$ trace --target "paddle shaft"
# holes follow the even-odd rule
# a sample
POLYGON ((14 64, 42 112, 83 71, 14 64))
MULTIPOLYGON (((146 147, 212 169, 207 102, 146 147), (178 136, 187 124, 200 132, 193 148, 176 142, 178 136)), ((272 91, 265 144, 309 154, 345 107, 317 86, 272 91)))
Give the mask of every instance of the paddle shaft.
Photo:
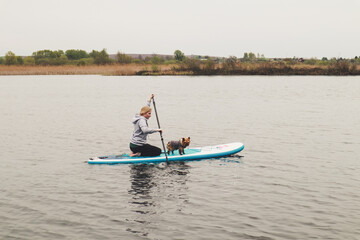
MULTIPOLYGON (((162 134, 162 131, 160 131, 160 135, 163 147, 164 153, 166 158, 166 162, 168 163, 168 159, 166 150, 162 134)), ((158 116, 155 102, 154 97, 151 99, 153 100, 153 104, 155 112, 158 125, 158 128, 161 129, 159 120, 158 116)))

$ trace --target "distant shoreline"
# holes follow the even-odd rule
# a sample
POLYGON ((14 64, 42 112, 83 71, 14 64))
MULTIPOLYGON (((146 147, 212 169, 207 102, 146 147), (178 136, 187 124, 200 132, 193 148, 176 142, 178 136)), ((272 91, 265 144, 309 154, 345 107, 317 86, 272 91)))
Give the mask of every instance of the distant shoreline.
POLYGON ((292 65, 260 64, 251 63, 249 64, 240 64, 226 69, 220 66, 216 66, 210 69, 201 69, 203 68, 191 69, 181 68, 181 66, 177 64, 164 64, 160 65, 142 64, 122 64, 100 65, 95 65, 77 66, 73 65, 51 66, 42 66, 32 65, 28 66, 22 65, 0 65, 0 75, 4 76, 9 75, 96 75, 119 76, 133 76, 138 75, 153 76, 170 75, 168 76, 183 75, 195 76, 204 75, 210 76, 213 75, 266 75, 270 76, 283 75, 317 75, 340 76, 360 75, 360 65, 345 65, 317 66, 300 64, 292 65))
POLYGON ((243 58, 238 58, 234 56, 224 58, 205 56, 187 56, 179 50, 175 51, 173 56, 169 55, 129 55, 119 52, 115 55, 109 55, 104 48, 101 52, 93 50, 90 54, 83 50, 77 50, 72 49, 64 51, 60 50, 56 51, 48 50, 42 50, 35 52, 31 56, 21 57, 10 51, 4 57, 0 57, 0 75, 99 75, 120 76, 139 75, 152 76, 165 75, 169 76, 178 75, 200 76, 205 75, 209 76, 220 75, 267 75, 271 76, 282 75, 327 75, 331 76, 360 75, 360 57, 356 56, 352 59, 334 58, 328 59, 324 57, 320 60, 315 58, 308 59, 298 58, 265 58, 264 55, 256 55, 252 52, 244 54, 243 58))

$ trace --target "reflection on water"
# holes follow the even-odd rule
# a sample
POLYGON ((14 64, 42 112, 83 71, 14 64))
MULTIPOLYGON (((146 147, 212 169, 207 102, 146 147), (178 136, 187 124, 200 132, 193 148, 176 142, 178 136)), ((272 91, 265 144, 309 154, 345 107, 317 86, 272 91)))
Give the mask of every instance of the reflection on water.
POLYGON ((168 164, 164 163, 156 164, 145 164, 133 165, 131 166, 130 177, 131 187, 128 192, 131 197, 130 202, 132 211, 138 215, 135 215, 133 220, 135 224, 133 228, 128 228, 127 231, 144 236, 147 236, 152 225, 156 225, 167 207, 168 203, 176 206, 176 211, 180 212, 188 200, 186 183, 188 175, 190 171, 190 166, 183 162, 172 162, 168 164))

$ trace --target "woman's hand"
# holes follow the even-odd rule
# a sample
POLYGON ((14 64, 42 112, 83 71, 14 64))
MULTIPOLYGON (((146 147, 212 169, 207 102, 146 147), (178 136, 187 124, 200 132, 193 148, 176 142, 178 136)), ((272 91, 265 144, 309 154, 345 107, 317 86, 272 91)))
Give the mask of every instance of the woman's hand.
POLYGON ((151 94, 149 101, 150 101, 154 98, 154 94, 151 94))
POLYGON ((156 130, 162 134, 163 130, 162 129, 158 129, 156 130))

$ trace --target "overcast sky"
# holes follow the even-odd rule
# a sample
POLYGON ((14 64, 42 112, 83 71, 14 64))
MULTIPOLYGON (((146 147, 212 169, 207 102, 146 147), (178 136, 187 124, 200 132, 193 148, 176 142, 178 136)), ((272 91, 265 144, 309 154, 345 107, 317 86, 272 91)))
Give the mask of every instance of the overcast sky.
POLYGON ((107 49, 107 53, 125 52, 123 53, 173 54, 177 48, 187 55, 232 56, 242 57, 245 51, 263 54, 267 57, 329 57, 339 57, 352 58, 360 55, 360 0, 218 0, 52 0, 0 0, 0 56, 4 56, 9 50, 18 55, 30 55, 36 51, 45 49, 56 50, 80 49, 88 51, 107 49))

